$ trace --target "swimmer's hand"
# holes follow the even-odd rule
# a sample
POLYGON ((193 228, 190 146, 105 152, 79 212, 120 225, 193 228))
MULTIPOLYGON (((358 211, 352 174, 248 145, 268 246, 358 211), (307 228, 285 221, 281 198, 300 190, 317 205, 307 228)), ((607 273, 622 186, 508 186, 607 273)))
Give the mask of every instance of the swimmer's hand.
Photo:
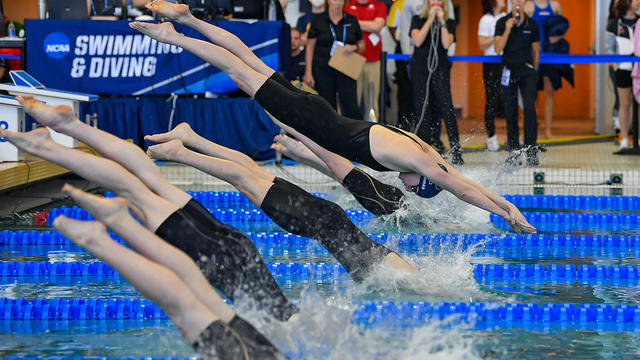
POLYGON ((506 221, 516 232, 521 233, 529 233, 533 234, 537 233, 537 229, 531 225, 517 208, 513 204, 508 211, 508 215, 504 217, 506 221))

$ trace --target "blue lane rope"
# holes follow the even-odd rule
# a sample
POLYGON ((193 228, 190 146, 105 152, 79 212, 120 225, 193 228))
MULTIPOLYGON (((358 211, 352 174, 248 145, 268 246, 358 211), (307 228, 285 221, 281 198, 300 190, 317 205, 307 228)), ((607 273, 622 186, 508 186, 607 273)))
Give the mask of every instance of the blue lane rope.
MULTIPOLYGON (((454 316, 457 323, 474 322, 482 328, 494 326, 505 326, 517 328, 530 326, 534 323, 549 326, 567 326, 573 328, 605 328, 612 331, 632 331, 640 327, 640 307, 636 305, 577 304, 502 303, 420 302, 380 302, 366 301, 358 304, 352 315, 352 323, 365 327, 385 327, 402 328, 423 326, 431 321, 449 319, 454 316)), ((78 331, 87 327, 88 321, 113 320, 166 320, 167 316, 161 309, 148 300, 130 299, 43 299, 39 298, 29 301, 23 298, 15 299, 0 298, 0 317, 5 323, 35 321, 51 323, 68 323, 71 328, 74 324, 73 320, 85 320, 79 322, 78 331)))
MULTIPOLYGON (((613 210, 640 211, 640 196, 584 196, 562 195, 504 195, 504 198, 513 203, 518 207, 533 208, 565 209, 570 210, 582 210, 586 209, 595 210, 613 210)), ((211 208, 243 208, 256 209, 255 205, 250 202, 244 195, 238 192, 194 191, 187 191, 188 194, 206 207, 211 208)), ((315 196, 326 199, 328 198, 328 193, 311 193, 315 196)), ((116 195, 108 191, 105 196, 112 197, 116 195)))
MULTIPOLYGON (((601 283, 637 285, 640 278, 638 267, 629 265, 582 265, 536 264, 475 264, 473 271, 474 278, 479 282, 486 280, 502 280, 512 282, 526 282, 530 284, 543 284, 548 282, 567 283, 579 282, 584 283, 601 283)), ((15 282, 22 283, 23 279, 33 282, 61 283, 66 284, 74 282, 101 282, 124 279, 112 268, 103 262, 23 262, 9 261, 0 263, 0 279, 4 282, 15 282)), ((350 278, 342 265, 338 263, 319 263, 275 262, 267 264, 268 269, 277 280, 294 282, 309 281, 313 280, 317 282, 336 281, 349 281, 350 278)))
POLYGON ((558 195, 503 195, 504 198, 519 208, 542 209, 590 210, 627 211, 640 211, 640 196, 580 196, 558 195))
MULTIPOLYGON (((640 214, 610 213, 567 213, 545 212, 524 212, 522 213, 529 223, 540 231, 557 232, 570 232, 582 230, 615 231, 630 231, 640 229, 640 214)), ((504 219, 491 213, 490 220, 497 227, 506 230, 511 230, 511 228, 504 219)))
MULTIPOLYGON (((626 252, 630 251, 634 254, 640 252, 640 235, 627 236, 623 235, 584 235, 562 234, 442 234, 416 233, 366 233, 370 238, 383 245, 391 245, 397 248, 402 252, 411 253, 419 252, 426 248, 435 249, 442 247, 464 249, 482 242, 485 249, 510 249, 517 248, 529 252, 542 253, 562 251, 576 251, 585 250, 598 252, 605 251, 626 252)), ((80 249, 60 233, 52 231, 20 231, 1 230, 0 235, 0 246, 4 246, 3 251, 12 251, 17 246, 45 246, 72 247, 72 249, 80 249)), ((306 237, 280 232, 262 233, 250 233, 246 233, 259 249, 269 249, 279 247, 284 247, 292 250, 297 249, 302 249, 319 252, 321 247, 317 241, 306 237)), ((117 235, 110 233, 111 237, 120 244, 124 243, 117 235)))
MULTIPOLYGON (((640 62, 640 57, 637 57, 625 55, 598 55, 576 54, 546 54, 542 53, 540 57, 540 64, 586 64, 609 63, 640 62)), ((449 61, 489 63, 501 63, 501 56, 449 56, 449 61)), ((399 54, 387 54, 387 59, 392 60, 410 60, 411 55, 399 54)))
MULTIPOLYGON (((222 222, 233 221, 238 221, 256 223, 274 224, 272 220, 260 209, 214 209, 208 208, 207 210, 222 222)), ((58 216, 63 215, 69 218, 80 220, 94 220, 93 216, 85 210, 77 206, 69 207, 64 206, 60 208, 51 209, 47 215, 47 222, 48 226, 52 227, 54 221, 58 216)), ((357 225, 365 225, 375 217, 372 213, 365 210, 345 210, 346 214, 351 221, 357 225)))
MULTIPOLYGON (((640 224, 640 214, 606 213, 568 213, 537 212, 529 213, 523 213, 530 223, 541 231, 568 232, 576 230, 598 230, 615 231, 637 229, 640 224)), ((273 221, 260 209, 208 209, 216 218, 224 222, 240 222, 269 225, 274 225, 273 221)), ((70 218, 81 220, 92 220, 93 218, 88 212, 75 206, 71 208, 64 207, 51 210, 47 216, 47 222, 50 227, 57 216, 64 215, 70 218)), ((345 210, 347 217, 358 226, 365 225, 375 218, 373 214, 365 210, 345 210)), ((494 225, 502 229, 511 230, 505 220, 493 214, 490 219, 494 225)))

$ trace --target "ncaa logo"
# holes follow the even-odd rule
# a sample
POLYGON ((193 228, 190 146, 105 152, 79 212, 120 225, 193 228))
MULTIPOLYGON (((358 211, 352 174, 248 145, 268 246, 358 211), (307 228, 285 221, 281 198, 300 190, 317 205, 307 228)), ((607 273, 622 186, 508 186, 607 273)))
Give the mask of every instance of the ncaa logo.
POLYGON ((67 55, 70 51, 70 42, 68 38, 64 33, 58 32, 55 32, 48 34, 44 41, 44 50, 46 54, 50 57, 54 59, 60 59, 67 55))

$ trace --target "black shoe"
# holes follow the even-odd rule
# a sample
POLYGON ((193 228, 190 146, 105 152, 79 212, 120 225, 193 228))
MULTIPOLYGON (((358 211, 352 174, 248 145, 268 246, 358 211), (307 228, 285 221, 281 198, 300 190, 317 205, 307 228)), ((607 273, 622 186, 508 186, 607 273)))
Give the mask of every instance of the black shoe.
POLYGON ((538 149, 536 148, 532 148, 528 150, 527 150, 526 154, 527 164, 530 167, 535 167, 539 166, 539 161, 537 153, 538 153, 538 149))
POLYGON ((505 160, 505 165, 510 166, 522 166, 522 163, 521 158, 522 152, 519 150, 510 150, 509 154, 505 160))
POLYGON ((464 165, 464 161, 462 157, 461 153, 459 150, 457 151, 452 152, 452 156, 451 163, 454 165, 459 166, 464 165))

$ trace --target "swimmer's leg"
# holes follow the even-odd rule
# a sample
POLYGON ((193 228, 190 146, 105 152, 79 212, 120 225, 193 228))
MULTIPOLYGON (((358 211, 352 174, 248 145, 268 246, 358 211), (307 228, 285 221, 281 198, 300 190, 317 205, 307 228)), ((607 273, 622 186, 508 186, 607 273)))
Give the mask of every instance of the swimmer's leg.
POLYGON ((178 206, 171 202, 158 196, 149 190, 140 180, 114 161, 89 154, 79 150, 67 148, 54 142, 51 138, 47 129, 41 128, 25 133, 18 133, 0 129, 0 136, 24 151, 66 168, 84 178, 110 190, 132 202, 134 212, 147 227, 154 230, 171 214, 177 210, 178 206))
MULTIPOLYGON (((78 245, 84 248, 111 266, 145 296, 161 307, 171 318, 189 342, 195 341, 200 333, 212 322, 218 320, 217 316, 203 305, 182 280, 173 272, 167 268, 148 259, 122 246, 109 237, 103 224, 97 221, 84 222, 60 216, 54 222, 54 226, 62 233, 78 245)), ((222 302, 221 308, 227 306, 222 302)))
POLYGON ((226 160, 197 153, 185 148, 180 140, 176 139, 163 144, 151 146, 148 150, 149 155, 154 158, 178 162, 189 165, 231 184, 239 191, 245 195, 249 200, 255 204, 260 204, 273 183, 275 176, 258 167, 260 171, 256 173, 253 169, 247 168, 233 161, 226 160))
POLYGON ((349 220, 342 208, 334 203, 311 195, 299 187, 282 179, 277 179, 259 207, 277 224, 289 232, 318 240, 345 268, 355 281, 363 281, 369 273, 380 264, 384 264, 396 269, 408 271, 412 273, 417 272, 416 268, 382 245, 373 241, 349 220))
POLYGON ((200 40, 184 36, 176 32, 171 23, 165 23, 157 24, 138 22, 133 22, 128 25, 135 29, 157 41, 173 45, 178 46, 192 53, 226 73, 240 88, 253 98, 259 88, 266 82, 268 76, 256 71, 236 56, 222 47, 200 40))
POLYGON ((265 64, 235 35, 226 30, 196 18, 191 13, 187 5, 175 4, 160 0, 157 0, 146 5, 147 8, 156 13, 183 25, 188 26, 196 30, 202 34, 213 43, 220 46, 229 51, 257 72, 269 77, 275 72, 265 64))
MULTIPOLYGON (((343 157, 325 149, 310 139, 290 127, 283 124, 272 117, 273 121, 284 129, 292 135, 300 139, 302 143, 301 147, 306 146, 306 151, 312 153, 320 161, 325 164, 327 169, 332 173, 334 178, 336 179, 351 192, 355 199, 367 210, 378 216, 391 214, 399 208, 404 198, 403 192, 396 187, 381 182, 370 175, 354 166, 350 161, 343 157)), ((280 141, 287 141, 288 137, 279 136, 280 141)), ((291 139, 290 143, 295 141, 291 139)))
POLYGON ((296 138, 320 159, 324 162, 329 170, 333 173, 335 178, 342 182, 342 179, 352 170, 354 166, 350 161, 343 157, 329 151, 325 149, 309 138, 302 134, 292 127, 285 124, 269 114, 268 114, 274 123, 296 138))
POLYGON ((194 261, 183 252, 163 240, 137 222, 128 212, 127 201, 121 198, 103 198, 86 193, 68 184, 63 187, 63 192, 110 229, 116 233, 129 245, 140 254, 151 261, 167 268, 177 275, 189 288, 194 295, 209 309, 225 322, 229 322, 234 315, 233 311, 224 302, 205 278, 194 261))
MULTIPOLYGON (((163 309, 180 330, 185 338, 203 358, 233 358, 285 359, 284 355, 249 323, 237 316, 212 289, 212 296, 204 303, 188 282, 193 280, 192 276, 200 277, 206 283, 196 266, 184 253, 157 239, 157 244, 163 244, 165 248, 157 251, 170 258, 164 259, 174 264, 181 262, 191 268, 186 280, 171 269, 134 252, 115 242, 107 235, 105 227, 101 222, 95 221, 84 222, 60 216, 55 220, 54 225, 58 230, 78 245, 86 249, 113 268, 146 297, 163 309), (180 259, 171 259, 177 255, 180 259)), ((129 242, 142 234, 129 226, 137 223, 128 215, 129 220, 115 231, 129 242)), ((152 234, 140 226, 146 238, 152 234)))
POLYGON ((154 163, 138 146, 82 122, 75 117, 70 107, 66 106, 50 106, 39 101, 30 96, 18 96, 17 100, 22 104, 26 113, 32 116, 40 123, 83 142, 104 156, 118 163, 136 176, 152 191, 175 204, 179 207, 183 207, 191 198, 188 194, 168 182, 154 163))
POLYGON ((272 149, 279 151, 286 156, 301 163, 309 166, 324 174, 338 182, 342 182, 343 179, 338 178, 319 157, 312 152, 302 143, 288 136, 279 134, 274 137, 274 142, 271 146, 272 149))
POLYGON ((145 136, 145 140, 160 143, 168 142, 172 140, 180 140, 187 147, 195 149, 204 154, 214 157, 235 162, 251 171, 255 174, 270 181, 273 179, 273 175, 265 171, 246 155, 238 151, 217 144, 199 135, 186 123, 179 124, 170 132, 145 136))

